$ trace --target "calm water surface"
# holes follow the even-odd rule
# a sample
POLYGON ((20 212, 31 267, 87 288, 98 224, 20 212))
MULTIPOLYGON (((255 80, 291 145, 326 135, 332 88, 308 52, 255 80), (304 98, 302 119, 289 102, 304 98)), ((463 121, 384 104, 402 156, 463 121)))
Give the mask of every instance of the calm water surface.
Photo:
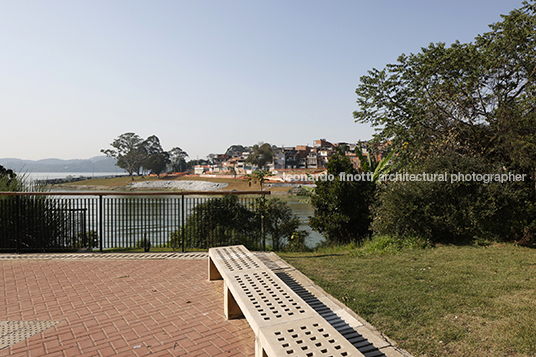
POLYGON ((299 217, 301 224, 300 228, 308 232, 309 236, 306 242, 306 246, 313 248, 320 242, 325 239, 317 232, 312 230, 310 226, 308 225, 309 221, 308 217, 313 215, 314 210, 311 204, 300 202, 300 198, 296 196, 286 196, 285 200, 295 214, 299 217))
MULTIPOLYGON (((317 232, 313 231, 309 225, 308 226, 309 219, 308 217, 313 215, 314 211, 312 205, 300 201, 300 198, 293 196, 278 197, 287 202, 287 203, 300 220, 301 224, 300 228, 308 232, 309 236, 306 241, 306 245, 312 248, 316 246, 319 243, 325 239, 317 232)), ((98 177, 124 174, 121 172, 100 172, 96 173, 86 172, 36 172, 34 173, 27 173, 31 179, 50 179, 65 178, 69 176, 76 177, 84 176, 85 177, 91 177, 93 176, 98 177)))
POLYGON ((120 171, 117 172, 94 172, 96 173, 88 172, 31 172, 21 173, 28 176, 32 180, 60 179, 70 177, 78 178, 81 177, 89 178, 108 177, 118 175, 124 175, 128 173, 120 171))

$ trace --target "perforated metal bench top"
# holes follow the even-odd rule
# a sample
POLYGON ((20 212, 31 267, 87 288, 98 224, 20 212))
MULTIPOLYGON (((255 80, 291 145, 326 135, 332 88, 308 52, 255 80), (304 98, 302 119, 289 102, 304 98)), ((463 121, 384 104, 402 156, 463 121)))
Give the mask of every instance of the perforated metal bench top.
POLYGON ((305 356, 309 357, 316 356, 364 356, 334 328, 320 316, 317 316, 297 321, 292 324, 277 325, 265 328, 260 331, 261 344, 269 356, 305 356))
POLYGON ((257 257, 242 246, 209 249, 209 279, 224 278, 224 297, 230 292, 231 296, 226 298, 224 303, 227 317, 231 315, 227 312, 236 309, 230 304, 236 304, 249 323, 257 337, 256 356, 259 357, 267 355, 271 357, 288 356, 364 356, 361 352, 342 336, 337 330, 285 283, 257 257))
POLYGON ((266 270, 265 264, 258 259, 255 255, 242 246, 229 246, 231 247, 213 248, 209 250, 209 254, 212 261, 218 265, 218 270, 220 273, 225 273, 229 274, 260 269, 262 270, 266 270))

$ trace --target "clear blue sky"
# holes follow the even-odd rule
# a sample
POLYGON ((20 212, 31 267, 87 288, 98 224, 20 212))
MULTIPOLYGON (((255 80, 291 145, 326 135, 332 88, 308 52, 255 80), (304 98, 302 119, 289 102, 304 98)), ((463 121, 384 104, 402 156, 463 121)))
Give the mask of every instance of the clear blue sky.
POLYGON ((431 42, 470 42, 478 34, 488 31, 488 24, 499 21, 501 15, 521 6, 521 0, 456 0, 444 1, 416 0, 294 1, 228 1, 224 0, 154 1, 48 1, 2 0, 0 16, 0 157, 84 159, 97 155, 122 133, 134 132, 145 138, 153 134, 159 137, 165 150, 178 146, 189 153, 191 159, 225 151, 232 144, 251 145, 261 141, 277 145, 311 144, 316 139, 352 142, 369 139, 374 131, 369 126, 355 124, 351 113, 357 108, 355 90, 361 76, 373 67, 382 68, 403 53, 417 52, 431 42))

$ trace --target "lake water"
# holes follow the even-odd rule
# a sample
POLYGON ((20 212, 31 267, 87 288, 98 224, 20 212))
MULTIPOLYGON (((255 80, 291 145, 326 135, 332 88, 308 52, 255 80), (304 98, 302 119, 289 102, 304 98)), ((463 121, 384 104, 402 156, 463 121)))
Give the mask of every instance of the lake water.
POLYGON ((33 172, 21 173, 28 176, 32 180, 60 179, 71 177, 76 177, 74 178, 83 177, 90 178, 107 177, 119 175, 126 175, 127 173, 120 171, 116 172, 94 172, 96 173, 90 172, 33 172))
MULTIPOLYGON (((319 233, 312 230, 308 223, 309 219, 308 217, 313 215, 314 211, 312 205, 300 201, 300 199, 296 196, 285 196, 281 198, 288 203, 294 214, 298 216, 301 224, 300 228, 308 232, 309 236, 306 242, 306 246, 313 248, 320 242, 324 240, 324 239, 319 233)), ((98 172, 94 173, 90 172, 37 172, 33 173, 29 172, 26 174, 33 180, 57 179, 70 177, 79 177, 81 176, 90 178, 93 177, 106 177, 126 174, 123 172, 98 172)))
POLYGON ((314 215, 314 210, 312 205, 307 203, 301 202, 299 197, 295 196, 286 196, 285 200, 295 215, 297 215, 300 220, 301 225, 300 228, 308 232, 309 236, 307 239, 306 244, 308 247, 313 248, 320 242, 324 240, 324 237, 317 232, 312 230, 310 226, 308 225, 309 221, 308 217, 314 215))

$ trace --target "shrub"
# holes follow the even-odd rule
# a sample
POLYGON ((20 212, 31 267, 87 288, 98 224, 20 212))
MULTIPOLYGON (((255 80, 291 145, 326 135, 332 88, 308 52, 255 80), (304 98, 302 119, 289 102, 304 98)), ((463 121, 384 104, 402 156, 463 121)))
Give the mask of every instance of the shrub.
POLYGON ((395 254, 405 249, 424 249, 432 246, 429 241, 413 237, 407 237, 403 238, 386 235, 377 235, 368 240, 364 241, 359 249, 351 251, 350 254, 358 256, 378 255, 395 254))
POLYGON ((310 226, 324 236, 328 245, 335 244, 345 244, 353 242, 357 243, 367 238, 370 234, 369 228, 371 221, 370 207, 374 188, 374 183, 366 181, 352 181, 340 180, 340 173, 346 172, 346 176, 355 176, 358 172, 353 166, 349 158, 338 153, 331 156, 327 166, 327 174, 332 176, 333 180, 319 180, 315 182, 317 186, 311 199, 311 203, 314 208, 314 216, 310 218, 310 226))
POLYGON ((73 239, 72 243, 72 247, 77 249, 84 248, 95 248, 99 246, 99 238, 97 232, 93 230, 85 232, 82 232, 77 234, 76 238, 73 239))
MULTIPOLYGON (((407 237, 417 237, 437 243, 469 244, 477 240, 506 240, 515 238, 522 228, 524 202, 527 198, 527 191, 523 183, 511 182, 491 182, 486 184, 481 182, 404 181, 383 183, 373 210, 374 216, 373 229, 375 233, 407 237)), ((429 160, 412 172, 419 173, 447 173, 447 178, 452 173, 502 173, 499 169, 485 164, 477 158, 457 157, 437 157, 429 160)))
POLYGON ((169 241, 168 242, 168 246, 172 247, 173 250, 175 250, 182 246, 182 236, 181 234, 182 230, 182 226, 181 228, 170 233, 169 241))
MULTIPOLYGON (((272 198, 258 205, 261 207, 260 213, 264 215, 264 225, 267 235, 271 238, 274 251, 275 250, 279 250, 291 243, 292 236, 297 232, 300 225, 299 219, 292 211, 288 204, 277 198, 272 198)), ((260 198, 259 200, 264 200, 264 198, 260 198)), ((303 238, 304 241, 307 234, 303 238)))
MULTIPOLYGON (((183 228, 186 241, 189 247, 205 248, 226 245, 243 244, 249 247, 253 247, 258 248, 260 235, 260 226, 255 217, 255 213, 243 204, 239 202, 237 196, 230 195, 222 198, 215 198, 199 204, 194 207, 183 228)), ((168 244, 173 247, 178 245, 180 241, 180 229, 170 235, 170 240, 168 244)))
POLYGON ((309 250, 306 245, 305 243, 308 236, 309 235, 307 231, 302 230, 298 230, 294 232, 288 240, 288 244, 286 244, 285 249, 285 251, 294 252, 298 252, 307 251, 309 250))
POLYGON ((146 237, 145 237, 141 239, 136 243, 136 248, 142 248, 147 252, 149 251, 152 245, 150 240, 146 237))
MULTIPOLYGON (((68 210, 59 202, 44 196, 0 196, 0 249, 8 251, 49 251, 69 249, 74 249, 73 242, 77 240, 76 235, 81 232, 74 227, 78 222, 76 215, 68 210)), ((0 190, 15 192, 36 192, 45 191, 46 187, 35 184, 25 175, 18 175, 0 166, 0 190)))
MULTIPOLYGON (((170 234, 168 245, 176 249, 182 244, 182 234, 184 234, 186 244, 191 247, 204 248, 226 245, 242 244, 251 249, 262 249, 264 245, 261 225, 264 225, 264 236, 275 250, 284 249, 291 241, 292 235, 297 232, 300 224, 299 220, 286 203, 276 198, 267 200, 263 197, 256 199, 255 203, 246 204, 240 203, 237 196, 228 195, 222 198, 217 198, 201 203, 194 207, 184 226, 170 234)), ((305 233, 302 240, 304 241, 307 236, 305 233)), ((296 243, 293 249, 297 247, 296 243)))

